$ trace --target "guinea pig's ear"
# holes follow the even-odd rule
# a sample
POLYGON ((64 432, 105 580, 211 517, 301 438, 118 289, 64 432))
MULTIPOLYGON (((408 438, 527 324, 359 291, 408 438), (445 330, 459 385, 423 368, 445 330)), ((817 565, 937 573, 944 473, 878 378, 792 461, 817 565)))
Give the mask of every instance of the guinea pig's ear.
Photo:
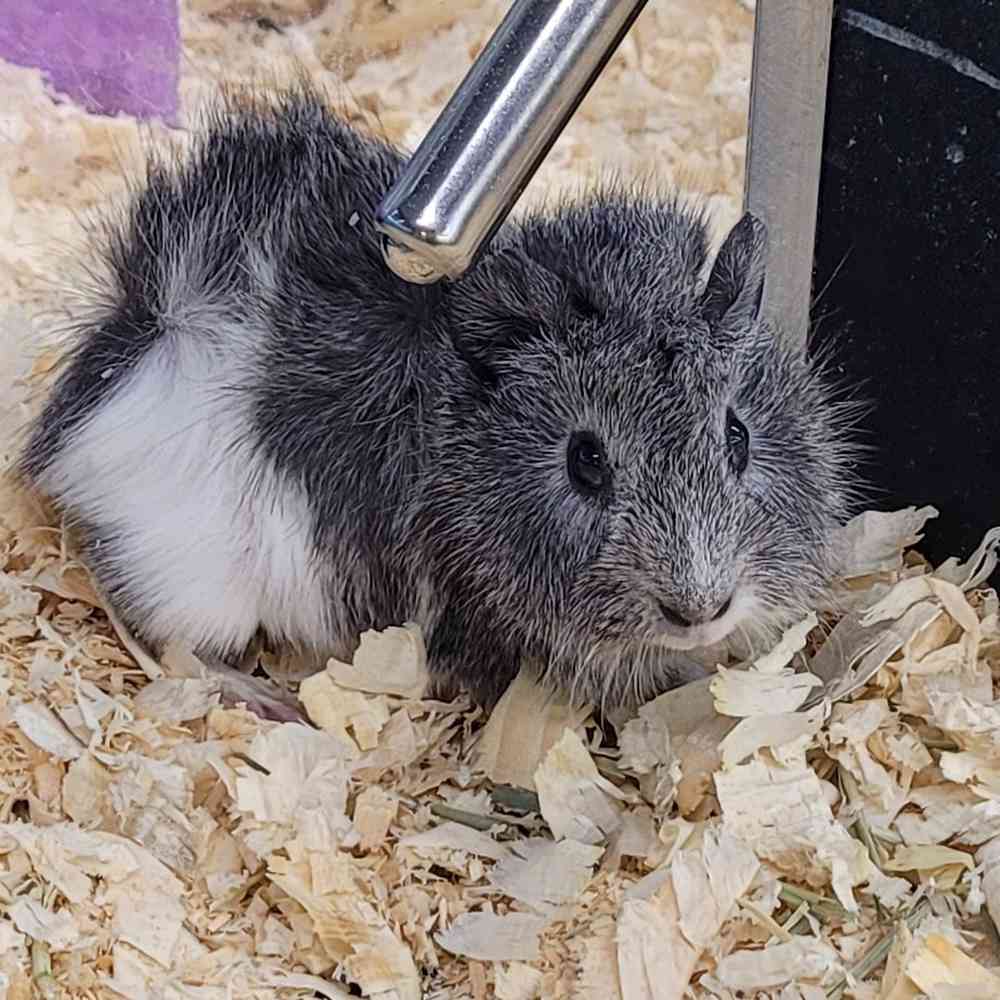
POLYGON ((508 248, 489 254, 480 260, 452 293, 453 340, 456 348, 480 381, 488 385, 497 384, 503 361, 555 322, 566 293, 562 280, 519 248, 508 248))
POLYGON ((753 328, 759 316, 764 288, 767 248, 767 231, 763 222, 747 212, 727 236, 715 260, 700 302, 701 312, 713 333, 721 334, 725 339, 736 339, 753 328))

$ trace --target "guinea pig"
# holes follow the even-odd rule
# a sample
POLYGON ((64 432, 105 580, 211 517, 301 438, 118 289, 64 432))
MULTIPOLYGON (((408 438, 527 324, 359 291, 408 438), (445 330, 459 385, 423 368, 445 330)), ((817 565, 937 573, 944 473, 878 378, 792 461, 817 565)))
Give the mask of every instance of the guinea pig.
MULTIPOLYGON (((608 707, 633 703, 686 681, 676 653, 717 643, 735 631, 769 628, 807 610, 835 572, 833 534, 851 513, 853 454, 847 404, 840 400, 827 368, 782 337, 760 314, 766 255, 766 229, 748 214, 731 230, 710 266, 706 218, 677 200, 619 182, 507 223, 465 276, 435 285, 407 284, 385 265, 373 213, 405 163, 400 151, 351 127, 305 87, 264 100, 223 99, 185 157, 154 157, 126 209, 110 223, 100 254, 109 275, 28 438, 20 470, 76 531, 85 561, 121 619, 154 651, 178 641, 230 674, 256 637, 312 657, 350 657, 363 630, 414 621, 424 630, 430 674, 442 689, 461 686, 488 706, 526 661, 537 664, 541 682, 608 707)), ((284 700, 249 682, 233 688, 264 714, 282 716, 284 700)))

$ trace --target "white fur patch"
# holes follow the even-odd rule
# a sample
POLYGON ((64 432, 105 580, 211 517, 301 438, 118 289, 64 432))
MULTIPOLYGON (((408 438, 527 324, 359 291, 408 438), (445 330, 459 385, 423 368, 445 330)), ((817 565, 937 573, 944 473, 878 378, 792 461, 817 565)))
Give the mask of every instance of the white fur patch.
POLYGON ((38 484, 72 511, 113 536, 116 555, 113 573, 128 586, 145 635, 153 641, 180 640, 195 646, 235 650, 243 647, 262 624, 274 637, 309 647, 329 636, 329 613, 309 537, 311 518, 303 495, 287 483, 279 483, 251 447, 247 368, 264 335, 261 329, 220 316, 218 310, 189 308, 171 318, 170 330, 97 412, 76 430, 38 484))

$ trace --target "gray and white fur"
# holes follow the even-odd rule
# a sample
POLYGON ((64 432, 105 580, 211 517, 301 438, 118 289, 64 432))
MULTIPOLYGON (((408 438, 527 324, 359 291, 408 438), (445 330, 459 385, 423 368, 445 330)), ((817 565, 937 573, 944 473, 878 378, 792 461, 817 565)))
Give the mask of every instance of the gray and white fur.
POLYGON ((190 155, 177 163, 154 159, 126 214, 111 226, 105 250, 112 278, 32 431, 21 469, 80 533, 84 557, 121 617, 154 649, 179 640, 214 662, 236 664, 257 634, 310 655, 349 657, 362 630, 417 620, 425 631, 430 669, 443 687, 461 685, 489 704, 527 658, 538 663, 546 682, 608 705, 635 702, 683 681, 669 653, 715 643, 736 629, 772 624, 806 609, 833 573, 830 533, 849 515, 854 450, 847 434, 850 406, 835 399, 824 369, 785 342, 759 317, 766 243, 763 225, 748 215, 731 232, 708 273, 706 226, 699 213, 642 190, 613 185, 505 227, 469 274, 453 282, 418 287, 399 279, 383 264, 372 213, 404 163, 400 152, 353 129, 304 88, 266 101, 220 103, 190 155))

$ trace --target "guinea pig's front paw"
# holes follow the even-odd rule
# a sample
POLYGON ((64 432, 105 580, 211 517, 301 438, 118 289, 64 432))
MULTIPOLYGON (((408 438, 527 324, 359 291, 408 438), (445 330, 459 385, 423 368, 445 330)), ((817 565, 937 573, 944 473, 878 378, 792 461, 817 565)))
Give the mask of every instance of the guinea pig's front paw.
POLYGON ((713 672, 694 657, 684 655, 681 651, 671 655, 664 655, 662 669, 665 680, 671 690, 701 680, 713 672))
POLYGON ((267 721, 300 723, 308 726, 312 726, 301 704, 293 695, 281 691, 269 680, 244 674, 230 667, 219 669, 222 701, 226 707, 235 707, 240 704, 245 704, 247 710, 267 721))

